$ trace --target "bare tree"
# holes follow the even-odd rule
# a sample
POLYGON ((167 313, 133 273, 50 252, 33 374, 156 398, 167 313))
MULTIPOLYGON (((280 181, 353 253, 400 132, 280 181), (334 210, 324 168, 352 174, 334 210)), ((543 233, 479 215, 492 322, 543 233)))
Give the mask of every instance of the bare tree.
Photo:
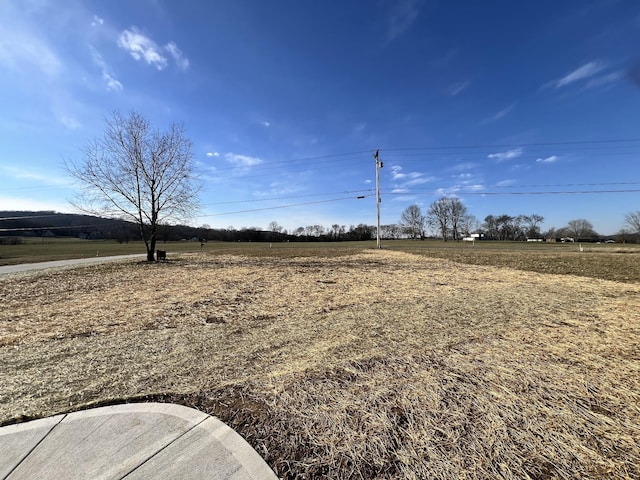
POLYGON ((283 227, 279 225, 277 221, 273 220, 275 221, 270 222, 268 226, 269 231, 273 232, 274 233, 281 233, 283 229, 283 227))
POLYGON ((488 215, 484 221, 483 227, 488 239, 495 240, 499 239, 499 231, 497 219, 494 215, 488 215))
POLYGON ((539 238, 541 235, 540 225, 544 222, 544 217, 535 213, 530 216, 522 216, 523 220, 526 238, 539 238))
POLYGON ((625 215, 625 227, 629 229, 633 234, 635 234, 638 239, 640 239, 640 210, 632 212, 625 215))
POLYGON ((426 220, 424 215, 423 215, 419 206, 414 204, 409 206, 402 212, 400 222, 401 225, 407 234, 414 239, 422 237, 424 233, 425 223, 426 220))
POLYGON ((448 203, 448 198, 443 197, 430 205, 426 215, 427 223, 433 228, 440 231, 440 233, 444 241, 447 241, 447 235, 450 225, 450 221, 448 203))
POLYGON ((580 238, 589 238, 597 236, 596 232, 594 231, 593 226, 590 222, 585 219, 576 219, 568 222, 568 223, 564 230, 570 236, 576 240, 580 238))
POLYGON ((462 218, 467 214, 467 210, 465 206, 460 199, 453 197, 446 197, 441 200, 444 200, 447 206, 448 214, 451 228, 452 240, 459 240, 460 234, 460 225, 462 218))
POLYGON ((466 214, 461 216, 458 222, 458 231, 461 236, 466 237, 470 236, 471 233, 478 229, 479 223, 475 216, 468 214, 466 214))
POLYGON ((125 218, 137 224, 146 248, 148 261, 153 261, 159 225, 171 221, 184 220, 192 216, 197 209, 197 199, 200 189, 195 173, 191 150, 191 141, 186 137, 182 126, 172 124, 166 131, 152 130, 149 121, 136 111, 125 117, 115 111, 107 120, 103 137, 93 140, 84 147, 82 160, 66 162, 67 171, 79 182, 82 189, 74 204, 83 211, 100 216, 125 218))

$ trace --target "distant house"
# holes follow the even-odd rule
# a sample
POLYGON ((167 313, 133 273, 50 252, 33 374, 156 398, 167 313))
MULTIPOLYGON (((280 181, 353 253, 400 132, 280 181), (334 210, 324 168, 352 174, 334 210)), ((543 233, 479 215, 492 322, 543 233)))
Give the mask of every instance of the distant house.
POLYGON ((467 237, 463 237, 463 241, 472 241, 472 242, 477 240, 479 241, 484 239, 484 233, 474 233, 467 237))

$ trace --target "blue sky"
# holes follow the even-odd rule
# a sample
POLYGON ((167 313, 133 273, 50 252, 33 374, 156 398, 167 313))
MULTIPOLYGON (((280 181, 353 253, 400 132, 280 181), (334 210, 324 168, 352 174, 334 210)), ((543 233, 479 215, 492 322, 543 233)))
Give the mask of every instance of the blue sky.
POLYGON ((640 208, 640 1, 510 1, 350 0, 321 2, 302 0, 137 1, 1 0, 0 15, 0 209, 51 209, 71 212, 72 186, 62 167, 64 159, 79 159, 83 145, 101 134, 110 111, 138 111, 160 129, 173 122, 184 123, 204 185, 199 216, 191 222, 216 227, 267 227, 272 220, 289 229, 309 225, 376 223, 374 150, 381 149, 382 224, 398 222, 402 211, 414 202, 424 209, 443 195, 456 195, 480 221, 490 214, 540 214, 546 218, 542 228, 561 227, 574 218, 587 218, 601 234, 613 234, 623 226, 625 214, 640 208))

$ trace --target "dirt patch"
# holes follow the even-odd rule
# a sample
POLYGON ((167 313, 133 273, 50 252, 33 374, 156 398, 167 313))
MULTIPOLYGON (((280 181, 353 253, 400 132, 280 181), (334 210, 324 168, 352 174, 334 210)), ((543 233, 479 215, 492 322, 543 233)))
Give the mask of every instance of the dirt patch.
POLYGON ((242 434, 283 478, 640 478, 640 321, 640 285, 598 279, 538 273, 460 263, 397 252, 371 250, 332 257, 182 256, 167 264, 104 265, 0 280, 0 422, 32 418, 128 399, 171 400, 215 414, 242 434))

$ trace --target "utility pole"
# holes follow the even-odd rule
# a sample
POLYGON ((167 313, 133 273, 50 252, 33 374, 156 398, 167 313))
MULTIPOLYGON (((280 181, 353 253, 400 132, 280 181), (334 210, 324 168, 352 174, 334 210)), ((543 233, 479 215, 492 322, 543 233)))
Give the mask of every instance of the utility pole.
POLYGON ((383 162, 379 159, 379 150, 376 150, 376 153, 374 154, 374 158, 376 162, 376 193, 377 215, 377 248, 381 250, 380 225, 380 205, 381 201, 380 192, 380 170, 383 166, 383 162))

